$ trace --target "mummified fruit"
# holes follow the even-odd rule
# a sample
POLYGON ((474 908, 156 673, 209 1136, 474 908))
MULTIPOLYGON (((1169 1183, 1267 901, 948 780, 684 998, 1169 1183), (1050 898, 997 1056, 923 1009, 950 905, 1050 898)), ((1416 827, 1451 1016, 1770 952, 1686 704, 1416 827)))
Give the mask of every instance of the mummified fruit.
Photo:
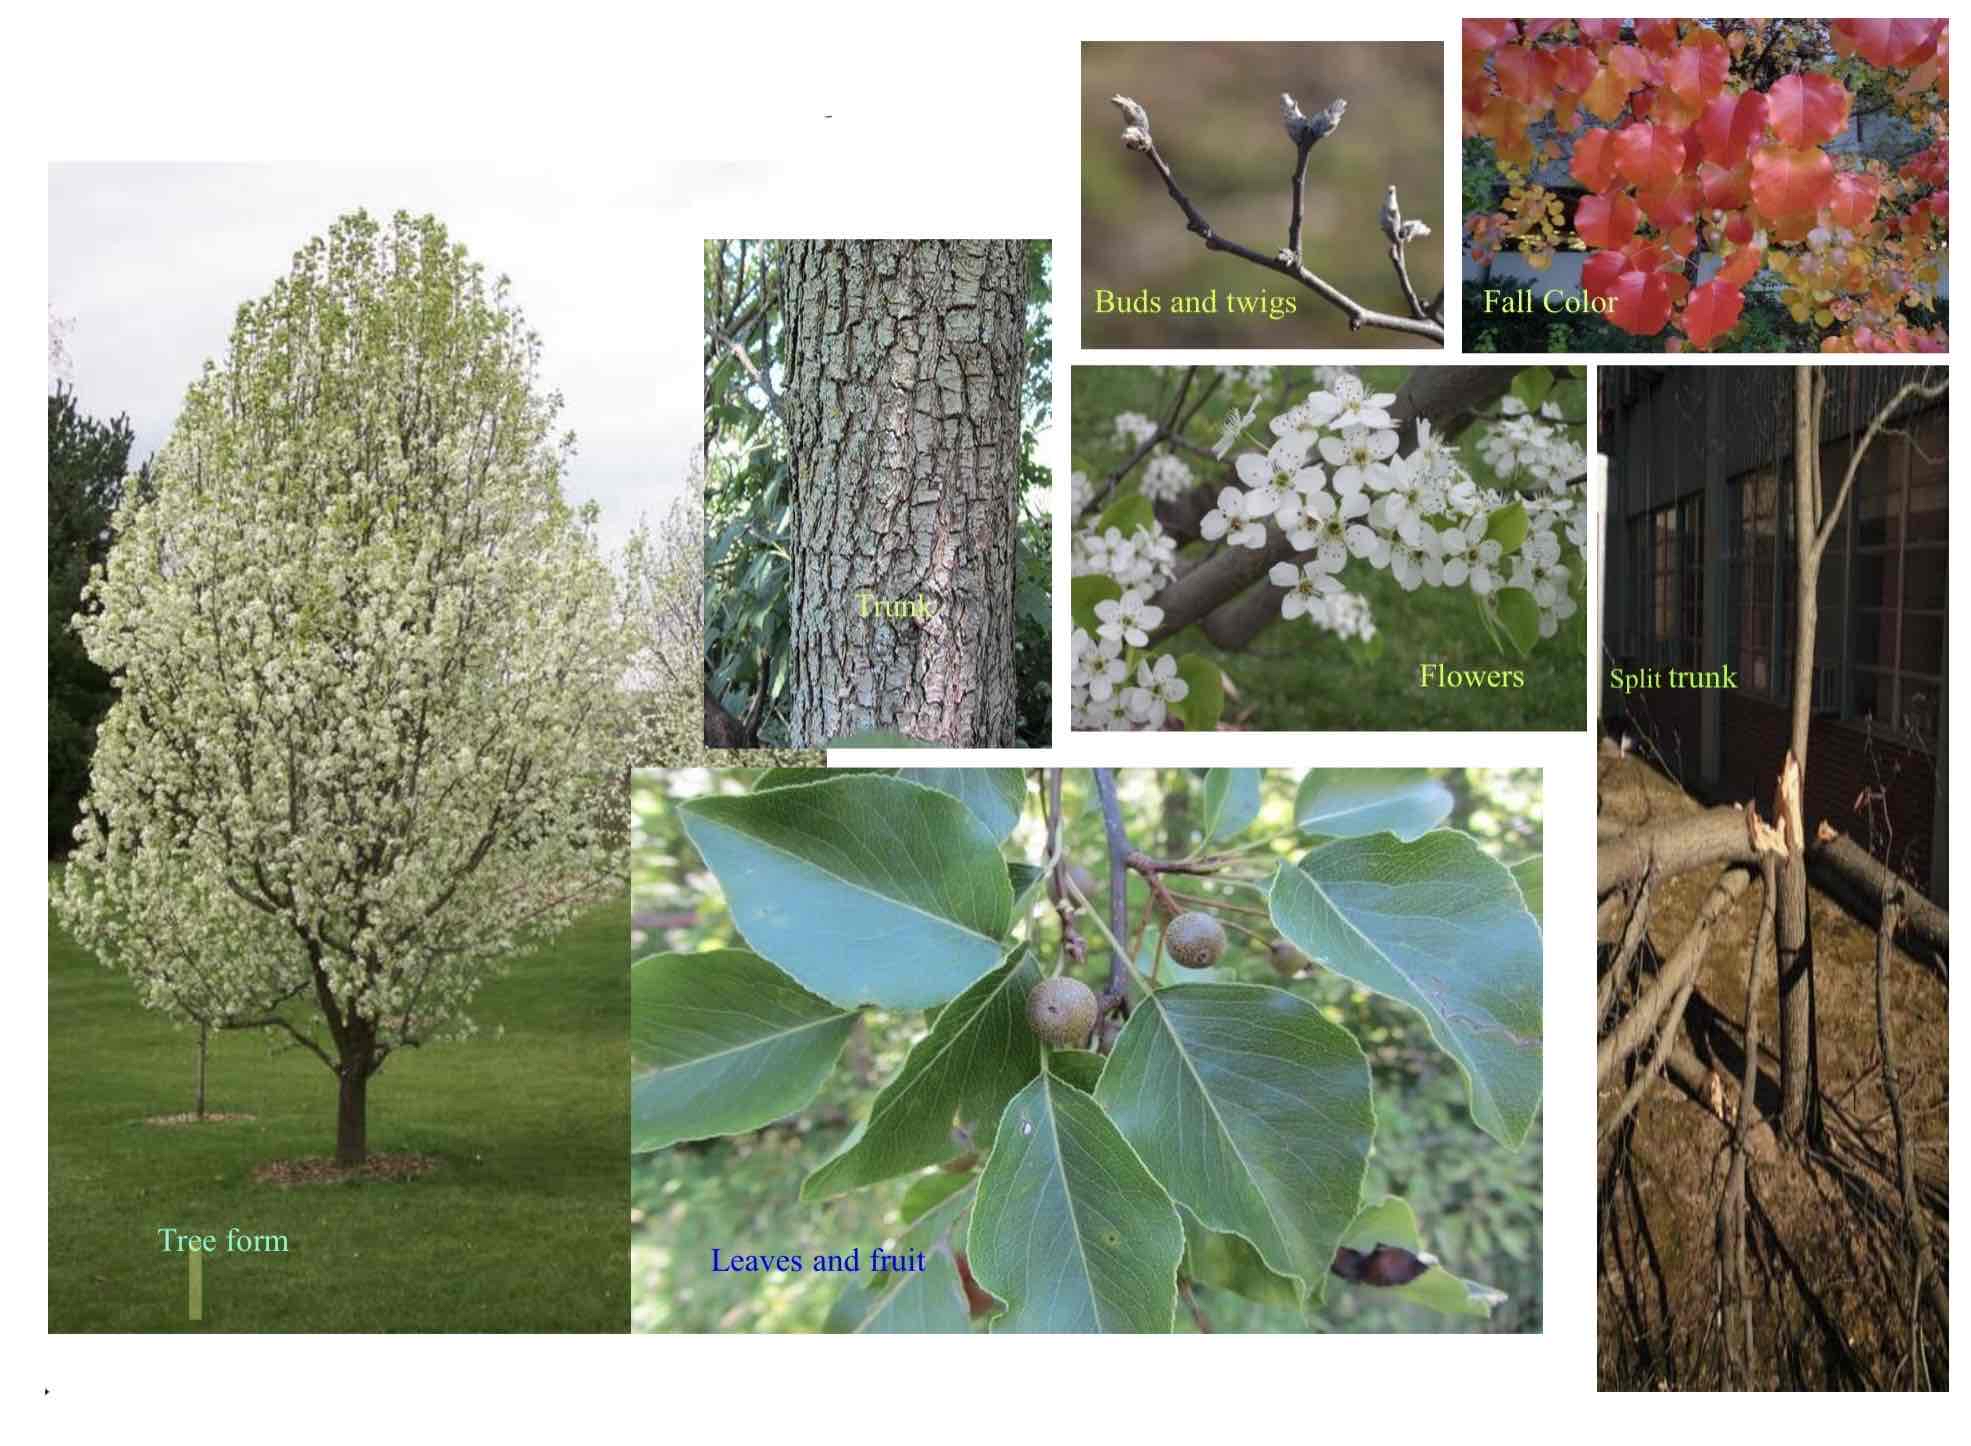
POLYGON ((1226 935, 1219 922, 1204 912, 1190 911, 1178 915, 1169 925, 1165 940, 1168 952, 1177 963, 1185 968, 1200 969, 1210 967, 1222 957, 1226 946, 1226 935))
POLYGON ((1043 980, 1030 991, 1027 1001, 1027 1019, 1034 1034, 1044 1042, 1054 1047, 1073 1047, 1084 1041, 1095 1025, 1098 1007, 1096 996, 1086 984, 1072 978, 1056 977, 1043 980))

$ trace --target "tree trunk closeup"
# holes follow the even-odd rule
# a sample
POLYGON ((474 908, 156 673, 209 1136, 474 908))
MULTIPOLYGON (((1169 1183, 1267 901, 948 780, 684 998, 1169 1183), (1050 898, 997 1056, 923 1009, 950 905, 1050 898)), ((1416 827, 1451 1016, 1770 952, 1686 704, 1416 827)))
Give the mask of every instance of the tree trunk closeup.
POLYGON ((948 746, 1005 747, 1015 744, 1014 567, 1028 282, 1025 242, 1011 241, 800 241, 787 243, 784 282, 786 406, 794 470, 792 746, 818 746, 833 738, 880 728, 948 746))

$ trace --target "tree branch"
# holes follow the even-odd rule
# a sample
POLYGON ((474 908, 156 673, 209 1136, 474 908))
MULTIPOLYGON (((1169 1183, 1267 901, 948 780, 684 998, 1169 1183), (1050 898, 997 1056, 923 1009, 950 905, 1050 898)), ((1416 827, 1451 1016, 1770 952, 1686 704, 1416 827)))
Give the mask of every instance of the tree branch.
POLYGON ((1288 247, 1271 257, 1218 234, 1181 187, 1150 136, 1146 114, 1136 102, 1120 96, 1115 101, 1133 123, 1123 130, 1123 145, 1144 154, 1161 177, 1171 197, 1185 215, 1188 229, 1201 237, 1207 249, 1227 253, 1295 281, 1347 316, 1351 331, 1372 327, 1426 337, 1442 345, 1444 337, 1443 325, 1418 317, 1399 316, 1367 308, 1305 266, 1298 251, 1301 211, 1301 188, 1309 152, 1326 131, 1296 143, 1299 152, 1294 176, 1288 247))

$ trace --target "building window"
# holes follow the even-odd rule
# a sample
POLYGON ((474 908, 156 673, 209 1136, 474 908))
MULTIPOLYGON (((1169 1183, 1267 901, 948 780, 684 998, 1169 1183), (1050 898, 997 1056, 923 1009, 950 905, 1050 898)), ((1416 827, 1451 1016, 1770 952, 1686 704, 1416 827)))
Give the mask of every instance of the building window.
POLYGON ((1732 480, 1731 525, 1728 583, 1732 605, 1728 617, 1728 655, 1733 663, 1740 689, 1768 697, 1778 697, 1788 687, 1781 661, 1784 616, 1791 611, 1790 588, 1781 588, 1784 572, 1780 558, 1782 505, 1777 473, 1767 469, 1732 480))
POLYGON ((1848 664, 1843 713, 1848 719, 1868 719, 1895 730, 1911 732, 1934 746, 1940 716, 1946 649, 1948 499, 1946 414, 1940 409, 1922 415, 1899 435, 1880 435, 1865 458, 1852 501, 1852 605, 1848 613, 1848 664))
POLYGON ((1637 615, 1643 623, 1640 653, 1653 666, 1695 668, 1702 652, 1703 610, 1703 568, 1702 564, 1703 498, 1695 493, 1647 514, 1638 530, 1639 555, 1636 576, 1639 593, 1637 615))

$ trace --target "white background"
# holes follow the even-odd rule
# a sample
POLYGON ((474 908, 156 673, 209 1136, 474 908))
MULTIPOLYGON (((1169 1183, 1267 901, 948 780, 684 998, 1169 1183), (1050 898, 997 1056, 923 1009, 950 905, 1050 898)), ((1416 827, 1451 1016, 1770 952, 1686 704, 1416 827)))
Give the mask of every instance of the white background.
MULTIPOLYGON (((1590 742, 1585 734, 1070 736, 1057 717, 1055 761, 1078 764, 1543 766, 1547 774, 1546 1335, 1535 1337, 1190 1337, 1146 1339, 589 1337, 46 1337, 46 1157, 45 955, 40 535, 34 478, 43 443, 50 161, 307 161, 359 166, 463 165, 659 181, 649 235, 599 251, 571 233, 571 255, 605 254, 622 271, 619 300, 647 325, 652 417, 693 419, 698 404, 702 239, 720 235, 1044 235, 1055 239, 1056 416, 1064 421, 1078 340, 1081 40, 1445 40, 1446 218, 1457 215, 1457 11, 1445 6, 1074 6, 701 6, 674 20, 649 7, 397 4, 31 7, 11 17, 3 50, 5 385, 0 387, 10 478, 1 543, 11 604, 4 645, 20 706, 7 716, 11 829, 0 894, 19 951, 20 1013, 5 1052, 16 1186, 7 1193, 6 1412, 31 1439, 88 1439, 133 1426, 166 1438, 396 1441, 416 1434, 738 1440, 1032 1437, 1212 1441, 1229 1435, 1534 1441, 1740 1430, 1739 1404, 1595 1401, 1590 742)), ((1860 1424, 1835 1404, 1786 1402, 1760 1415, 1766 1431, 1846 1432, 1860 1424)), ((1417 353, 1239 353, 1244 361, 1416 361, 1417 353)), ((1909 1402, 1864 1429, 1936 1426, 1936 1403, 1909 1402)), ((674 476, 680 459, 653 421, 650 477, 674 476)), ((128 304, 172 306, 168 270, 128 304)), ((1352 126, 1401 97, 1350 96, 1352 126)), ((1137 352, 1084 358, 1153 362, 1203 358, 1137 352)), ((1065 600, 1065 530, 1056 533, 1057 597, 1065 600)), ((1056 473, 1067 475, 1065 425, 1054 428, 1056 473)), ((1057 626, 1056 678, 1066 678, 1066 628, 1057 626)), ((145 229, 141 208, 117 223, 145 229)))

